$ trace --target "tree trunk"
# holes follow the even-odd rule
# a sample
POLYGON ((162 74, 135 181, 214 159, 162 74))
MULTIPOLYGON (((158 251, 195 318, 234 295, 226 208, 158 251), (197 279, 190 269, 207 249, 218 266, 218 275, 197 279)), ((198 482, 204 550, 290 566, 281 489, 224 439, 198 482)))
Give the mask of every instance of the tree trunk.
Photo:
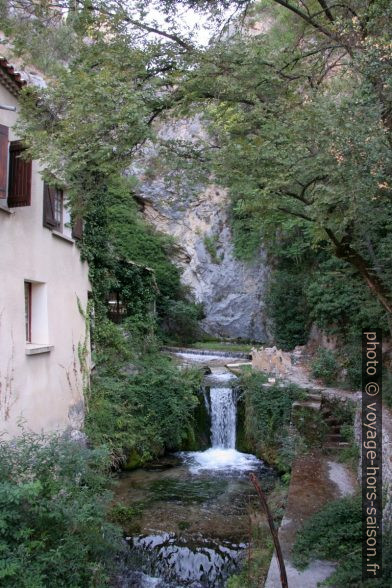
POLYGON ((351 264, 359 273, 371 291, 376 297, 389 315, 392 315, 392 302, 390 298, 390 293, 387 289, 384 284, 374 271, 368 267, 368 264, 361 254, 354 250, 349 243, 343 241, 338 241, 330 229, 326 229, 327 234, 335 246, 335 255, 339 258, 351 264))

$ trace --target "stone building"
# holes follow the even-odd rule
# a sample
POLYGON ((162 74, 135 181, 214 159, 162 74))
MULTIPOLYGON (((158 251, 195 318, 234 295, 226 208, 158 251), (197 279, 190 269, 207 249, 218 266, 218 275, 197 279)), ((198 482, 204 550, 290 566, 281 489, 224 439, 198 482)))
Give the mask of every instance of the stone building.
POLYGON ((20 426, 32 431, 80 430, 83 425, 84 408, 83 389, 89 374, 89 345, 85 321, 80 310, 87 307, 89 287, 88 266, 81 258, 77 242, 81 236, 82 226, 80 222, 72 228, 65 193, 58 187, 46 185, 40 174, 39 161, 27 161, 21 157, 23 146, 14 130, 18 115, 18 98, 21 88, 26 82, 5 59, 0 59, 0 233, 1 237, 0 274, 0 431, 12 436, 21 431, 20 426), (86 355, 85 368, 81 366, 80 351, 83 347, 86 355))

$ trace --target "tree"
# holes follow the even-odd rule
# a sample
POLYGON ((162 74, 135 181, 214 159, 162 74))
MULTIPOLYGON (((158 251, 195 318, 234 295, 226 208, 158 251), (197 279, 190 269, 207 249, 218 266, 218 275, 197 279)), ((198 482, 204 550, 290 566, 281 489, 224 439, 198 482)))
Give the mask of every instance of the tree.
POLYGON ((388 20, 392 7, 382 2, 360 2, 329 5, 325 2, 287 2, 278 0, 263 3, 260 11, 248 12, 248 29, 252 27, 251 16, 255 21, 269 18, 268 30, 258 34, 246 35, 241 31, 220 40, 202 54, 197 72, 192 72, 184 86, 184 99, 187 104, 198 103, 209 118, 212 140, 200 147, 211 160, 214 172, 229 189, 233 200, 233 216, 238 227, 244 229, 248 238, 255 233, 261 238, 274 240, 277 230, 283 231, 294 222, 305 230, 313 247, 327 247, 337 257, 351 265, 387 312, 392 312, 391 292, 389 286, 391 274, 391 187, 389 181, 391 167, 392 57, 388 34, 388 20))
MULTIPOLYGON (((233 200, 233 217, 240 230, 245 224, 248 236, 273 240, 277 230, 284 231, 287 223, 305 227, 312 246, 328 247, 331 253, 352 265, 389 315, 392 311, 391 293, 388 284, 391 276, 390 255, 391 188, 389 183, 392 137, 391 49, 387 30, 392 8, 388 2, 361 0, 332 4, 322 0, 277 0, 224 2, 149 0, 138 2, 74 2, 66 23, 77 49, 46 94, 47 119, 27 113, 25 131, 43 159, 49 152, 48 169, 59 174, 62 162, 67 161, 67 183, 80 182, 86 169, 89 178, 75 191, 86 194, 112 173, 123 173, 138 147, 152 135, 151 124, 166 112, 190 113, 198 103, 210 126, 212 140, 200 147, 201 159, 230 190, 233 200), (203 12, 210 11, 216 25, 210 46, 200 47, 194 34, 180 20, 183 7, 203 12), (159 7, 161 18, 148 17, 152 7, 159 7), (265 23, 260 33, 254 24, 265 23)), ((45 34, 36 23, 50 22, 58 13, 31 2, 13 0, 7 22, 18 44, 23 45, 20 31, 29 26, 45 34)), ((68 8, 68 2, 59 0, 57 8, 68 8)), ((64 29, 58 20, 54 27, 64 29)))

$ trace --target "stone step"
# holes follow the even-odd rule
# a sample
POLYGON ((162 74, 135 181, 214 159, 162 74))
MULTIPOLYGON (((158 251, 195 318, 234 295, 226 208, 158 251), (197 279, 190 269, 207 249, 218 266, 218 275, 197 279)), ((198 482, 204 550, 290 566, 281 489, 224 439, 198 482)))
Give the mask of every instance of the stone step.
POLYGON ((339 442, 343 441, 343 439, 339 433, 331 433, 327 435, 327 442, 331 441, 335 441, 339 442))
POLYGON ((320 401, 321 403, 321 395, 316 393, 308 393, 307 395, 307 399, 310 399, 316 401, 320 401))
POLYGON ((330 432, 333 434, 340 434, 341 428, 341 426, 339 425, 330 425, 330 432))
POLYGON ((331 442, 326 442, 323 446, 323 450, 339 450, 349 446, 349 443, 341 441, 342 442, 333 441, 329 441, 331 442))
POLYGON ((297 408, 303 408, 310 409, 318 411, 320 410, 320 402, 315 400, 311 400, 295 401, 292 406, 293 411, 297 408))
POLYGON ((327 424, 332 427, 333 426, 340 426, 339 422, 336 418, 332 417, 329 417, 324 419, 327 424))

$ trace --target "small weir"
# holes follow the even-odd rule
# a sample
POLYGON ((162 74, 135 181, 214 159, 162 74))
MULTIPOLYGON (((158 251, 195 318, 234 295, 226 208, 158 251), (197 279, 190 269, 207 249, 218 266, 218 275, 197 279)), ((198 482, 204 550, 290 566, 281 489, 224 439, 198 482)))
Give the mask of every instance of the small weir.
POLYGON ((237 399, 234 386, 236 377, 223 365, 229 361, 225 356, 198 354, 178 354, 183 363, 207 363, 211 373, 204 378, 204 399, 210 420, 211 432, 211 447, 204 451, 193 451, 181 452, 162 459, 158 465, 122 474, 117 494, 118 499, 140 512, 135 525, 129 532, 130 560, 129 569, 120 583, 124 588, 130 586, 145 588, 152 586, 163 588, 223 588, 228 577, 238 569, 245 555, 248 540, 249 510, 251 504, 257 505, 257 501, 248 480, 248 471, 257 471, 265 488, 272 487, 276 478, 274 472, 253 455, 242 453, 236 450, 237 399))

